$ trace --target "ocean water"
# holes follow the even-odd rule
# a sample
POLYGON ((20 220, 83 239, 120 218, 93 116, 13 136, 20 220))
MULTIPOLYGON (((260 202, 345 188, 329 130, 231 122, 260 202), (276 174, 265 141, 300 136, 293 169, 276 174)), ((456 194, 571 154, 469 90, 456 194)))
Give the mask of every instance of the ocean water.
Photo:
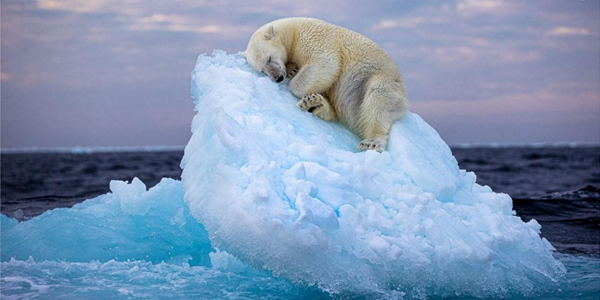
MULTIPOLYGON (((182 250, 181 259, 168 261, 160 257, 148 258, 136 252, 126 259, 105 250, 74 261, 61 259, 8 256, 18 250, 2 248, 0 291, 3 299, 86 299, 169 298, 173 299, 260 298, 286 299, 371 298, 401 298, 403 294, 367 295, 339 294, 332 296, 313 286, 300 285, 244 265, 229 255, 204 244, 198 254, 181 242, 173 243, 182 250), (186 254, 207 259, 194 261, 185 258, 186 254)), ((494 191, 508 193, 513 199, 514 209, 523 220, 536 219, 542 226, 541 234, 557 249, 556 257, 567 267, 566 280, 555 290, 531 298, 558 299, 598 299, 600 295, 600 156, 599 147, 515 147, 501 148, 483 147, 475 148, 453 147, 452 151, 458 161, 460 168, 476 172, 478 183, 490 186, 494 191)), ((183 151, 146 151, 140 152, 60 153, 3 153, 1 157, 2 179, 2 214, 20 221, 31 222, 47 211, 58 208, 55 212, 68 214, 69 208, 78 203, 110 192, 109 181, 114 180, 131 181, 136 176, 149 187, 155 186, 164 177, 180 180, 183 151)), ((3 245, 5 230, 14 219, 2 218, 3 245)), ((143 218, 139 223, 125 229, 150 227, 143 218)), ((135 245, 158 247, 156 241, 145 243, 135 240, 135 245)), ((30 246, 41 247, 31 240, 31 245, 21 246, 30 253, 30 246)), ((201 227, 192 227, 181 231, 203 231, 201 227)), ((199 245, 208 240, 206 236, 195 241, 199 245)), ((123 232, 107 236, 126 236, 123 232)), ((58 254, 52 250, 47 250, 50 256, 58 254)), ((191 219, 186 223, 188 227, 195 222, 191 219)), ((81 249, 73 246, 77 251, 86 251, 85 246, 81 249)), ((56 247, 47 242, 48 249, 56 247)))

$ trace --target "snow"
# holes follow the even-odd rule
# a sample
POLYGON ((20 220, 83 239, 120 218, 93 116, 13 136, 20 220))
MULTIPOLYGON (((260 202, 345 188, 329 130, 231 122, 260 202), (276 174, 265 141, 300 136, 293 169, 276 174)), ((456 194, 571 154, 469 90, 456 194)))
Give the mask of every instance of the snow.
POLYGON ((184 197, 192 215, 205 226, 213 246, 232 255, 247 264, 299 283, 314 285, 328 292, 378 293, 384 290, 397 290, 413 294, 486 296, 505 296, 509 291, 527 294, 550 285, 564 277, 565 269, 552 255, 553 248, 548 241, 540 237, 540 226, 535 220, 525 223, 512 211, 512 200, 508 195, 495 193, 488 187, 477 185, 475 173, 460 170, 449 148, 432 127, 412 112, 392 127, 387 152, 357 152, 358 137, 339 124, 324 121, 295 107, 296 99, 290 93, 285 82, 278 84, 252 70, 242 56, 217 51, 211 56, 200 56, 192 75, 192 92, 197 113, 192 122, 192 136, 182 159, 184 197))

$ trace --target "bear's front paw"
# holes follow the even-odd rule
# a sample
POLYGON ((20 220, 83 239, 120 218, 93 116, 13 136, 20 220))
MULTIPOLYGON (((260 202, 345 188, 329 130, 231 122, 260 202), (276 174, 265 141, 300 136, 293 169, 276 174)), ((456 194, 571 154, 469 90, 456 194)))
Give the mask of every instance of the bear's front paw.
POLYGON ((357 147, 357 149, 361 150, 362 151, 370 150, 374 150, 378 152, 383 152, 385 149, 385 144, 378 139, 366 139, 361 141, 357 147))
POLYGON ((301 109, 309 112, 312 113, 317 109, 323 107, 324 104, 323 104, 325 100, 322 95, 316 94, 309 94, 305 96, 298 102, 298 105, 301 109))

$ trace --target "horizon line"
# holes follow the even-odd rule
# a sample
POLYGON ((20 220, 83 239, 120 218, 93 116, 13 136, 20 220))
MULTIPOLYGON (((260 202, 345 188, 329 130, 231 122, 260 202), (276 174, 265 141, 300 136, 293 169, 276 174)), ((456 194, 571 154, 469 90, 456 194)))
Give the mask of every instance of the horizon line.
MULTIPOLYGON (((150 152, 183 151, 186 145, 166 146, 110 146, 84 147, 80 146, 68 147, 27 147, 5 148, 0 148, 0 154, 19 154, 42 153, 60 153, 83 154, 99 153, 118 152, 150 152)), ((600 142, 543 142, 521 143, 500 143, 496 142, 482 143, 477 142, 473 143, 456 143, 446 144, 451 148, 459 148, 463 149, 470 148, 541 148, 545 147, 558 148, 569 148, 600 147, 600 142)))

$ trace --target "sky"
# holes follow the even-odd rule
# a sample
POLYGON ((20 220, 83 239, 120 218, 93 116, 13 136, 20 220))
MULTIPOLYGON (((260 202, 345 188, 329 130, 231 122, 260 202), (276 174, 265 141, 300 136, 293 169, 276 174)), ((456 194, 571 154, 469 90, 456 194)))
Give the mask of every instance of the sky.
POLYGON ((233 53, 244 50, 252 33, 263 24, 279 18, 298 16, 315 17, 358 32, 372 39, 391 55, 403 74, 412 112, 419 114, 450 144, 487 143, 511 144, 573 142, 582 143, 600 143, 600 0, 520 0, 516 1, 474 0, 335 1, 319 0, 295 1, 272 0, 268 1, 235 0, 229 1, 70 0, 1 0, 1 148, 182 146, 190 139, 190 123, 194 114, 190 90, 190 75, 198 55, 218 49, 233 53))

